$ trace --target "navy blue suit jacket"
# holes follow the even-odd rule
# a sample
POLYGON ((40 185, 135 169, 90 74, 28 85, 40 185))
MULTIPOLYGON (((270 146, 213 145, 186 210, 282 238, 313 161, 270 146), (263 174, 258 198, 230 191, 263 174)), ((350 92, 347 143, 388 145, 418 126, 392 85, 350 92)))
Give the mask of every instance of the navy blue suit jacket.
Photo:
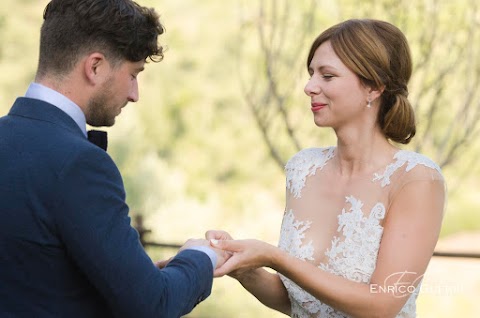
POLYGON ((18 98, 7 116, 0 118, 0 317, 178 317, 191 311, 195 305, 210 294, 213 277, 211 261, 205 253, 193 250, 181 251, 164 270, 157 269, 140 244, 137 231, 130 225, 122 178, 115 164, 107 153, 87 140, 73 119, 53 105, 29 98, 18 98))

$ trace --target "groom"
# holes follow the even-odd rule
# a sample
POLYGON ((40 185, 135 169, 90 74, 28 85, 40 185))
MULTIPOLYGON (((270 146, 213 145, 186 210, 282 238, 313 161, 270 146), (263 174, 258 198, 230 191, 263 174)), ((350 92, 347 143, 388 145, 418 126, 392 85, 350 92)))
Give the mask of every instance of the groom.
POLYGON ((155 11, 141 6, 130 0, 53 0, 46 6, 41 34, 39 63, 35 80, 28 89, 25 96, 16 100, 8 115, 0 120, 0 317, 178 317, 187 313, 210 294, 214 268, 224 264, 223 253, 209 247, 206 240, 189 240, 163 270, 156 268, 140 244, 137 232, 131 227, 122 179, 117 167, 106 152, 87 140, 86 124, 93 126, 111 126, 127 102, 136 102, 139 96, 137 78, 147 60, 160 61, 163 56, 162 47, 158 45, 157 38, 164 30, 155 11))

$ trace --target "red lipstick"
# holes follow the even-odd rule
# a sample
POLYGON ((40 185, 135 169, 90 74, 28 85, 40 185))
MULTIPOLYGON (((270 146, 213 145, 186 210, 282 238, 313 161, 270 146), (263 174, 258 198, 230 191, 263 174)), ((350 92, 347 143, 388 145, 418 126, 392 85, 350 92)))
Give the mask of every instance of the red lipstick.
POLYGON ((321 110, 323 108, 327 106, 326 104, 320 103, 311 103, 311 108, 312 112, 317 112, 321 110))

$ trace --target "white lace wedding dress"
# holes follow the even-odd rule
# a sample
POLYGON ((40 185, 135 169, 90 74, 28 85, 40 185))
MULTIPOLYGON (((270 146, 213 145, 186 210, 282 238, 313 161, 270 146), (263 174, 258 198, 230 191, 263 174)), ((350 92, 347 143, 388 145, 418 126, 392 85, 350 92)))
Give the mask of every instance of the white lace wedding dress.
MULTIPOLYGON (((279 247, 296 257, 314 264, 324 270, 353 281, 368 284, 375 269, 377 256, 383 232, 383 221, 398 190, 408 183, 423 180, 431 180, 435 182, 444 182, 439 166, 426 157, 414 152, 402 150, 397 151, 390 162, 371 174, 354 178, 338 190, 336 186, 339 181, 330 160, 335 157, 336 147, 329 148, 311 148, 302 150, 289 160, 286 166, 286 181, 287 193, 286 208, 282 224, 279 247)), ((309 317, 318 318, 348 317, 347 315, 323 303, 302 289, 286 277, 280 276, 290 296, 292 308, 292 317, 301 318, 309 317)), ((397 317, 416 317, 416 301, 420 284, 410 297, 397 317)))

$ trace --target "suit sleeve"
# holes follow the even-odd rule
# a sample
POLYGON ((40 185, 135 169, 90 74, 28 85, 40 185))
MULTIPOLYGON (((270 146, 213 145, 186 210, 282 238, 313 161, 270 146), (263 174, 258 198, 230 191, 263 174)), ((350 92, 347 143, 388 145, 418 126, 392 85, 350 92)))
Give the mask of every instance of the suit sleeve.
POLYGON ((68 253, 79 268, 104 297, 117 317, 179 317, 191 311, 197 303, 206 298, 211 292, 213 273, 211 261, 205 253, 194 250, 185 250, 178 254, 165 269, 159 270, 147 255, 139 241, 138 233, 130 224, 122 178, 116 166, 106 153, 94 146, 73 156, 61 169, 59 176, 58 203, 55 209, 56 226, 68 253))

